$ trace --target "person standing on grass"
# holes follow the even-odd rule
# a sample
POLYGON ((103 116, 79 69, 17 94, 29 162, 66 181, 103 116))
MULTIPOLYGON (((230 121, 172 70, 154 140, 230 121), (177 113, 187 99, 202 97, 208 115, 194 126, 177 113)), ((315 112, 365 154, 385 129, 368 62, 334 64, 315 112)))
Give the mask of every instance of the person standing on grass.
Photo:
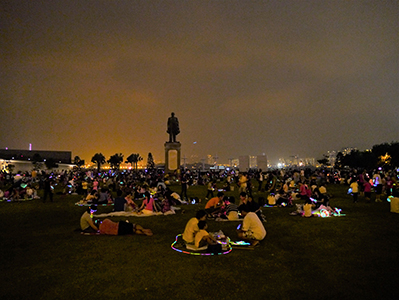
POLYGON ((252 247, 254 247, 258 245, 260 241, 264 239, 266 235, 266 231, 262 223, 259 218, 254 212, 250 212, 248 208, 244 206, 241 211, 241 213, 244 217, 242 228, 237 230, 238 237, 243 240, 250 242, 252 247))
POLYGON ((45 203, 47 199, 47 196, 49 196, 50 200, 50 202, 53 202, 53 193, 52 178, 51 180, 50 176, 46 176, 46 178, 44 182, 44 190, 43 203, 45 203))
POLYGON ((198 222, 201 221, 205 221, 207 213, 203 210, 199 210, 198 212, 197 210, 196 216, 190 219, 187 223, 185 227, 185 229, 182 235, 183 240, 187 243, 190 244, 194 244, 195 240, 195 236, 199 231, 198 222))
POLYGON ((367 178, 364 183, 364 194, 366 202, 366 203, 370 203, 371 199, 371 192, 372 188, 368 178, 367 178))
POLYGON ((357 180, 357 178, 355 177, 353 178, 352 179, 352 183, 351 181, 350 188, 352 189, 353 203, 357 203, 358 201, 359 186, 357 180))
POLYGON ((189 200, 188 197, 187 192, 188 180, 187 176, 189 176, 184 172, 182 172, 181 181, 181 199, 184 200, 188 201, 189 200))
POLYGON ((381 197, 383 187, 382 182, 381 176, 377 171, 373 176, 373 180, 375 188, 375 192, 376 196, 375 202, 382 202, 381 197))
POLYGON ((240 175, 238 185, 239 183, 239 193, 244 192, 246 192, 247 188, 248 177, 247 177, 245 173, 244 173, 240 175))
POLYGON ((210 180, 207 185, 207 193, 205 199, 208 200, 208 197, 213 198, 214 195, 213 192, 215 189, 215 187, 216 183, 211 180, 210 180))
POLYGON ((387 196, 391 196, 393 192, 394 181, 392 179, 391 175, 388 175, 386 179, 385 188, 386 194, 387 196))
POLYGON ((92 190, 98 191, 99 182, 97 178, 98 177, 96 177, 93 182, 92 190))
POLYGON ((262 171, 262 169, 258 169, 260 170, 257 173, 256 178, 258 182, 258 192, 261 192, 262 188, 263 181, 264 179, 262 171))
POLYGON ((359 174, 358 180, 359 188, 359 192, 360 196, 364 196, 364 186, 365 178, 364 180, 365 176, 365 171, 363 171, 363 172, 359 174))

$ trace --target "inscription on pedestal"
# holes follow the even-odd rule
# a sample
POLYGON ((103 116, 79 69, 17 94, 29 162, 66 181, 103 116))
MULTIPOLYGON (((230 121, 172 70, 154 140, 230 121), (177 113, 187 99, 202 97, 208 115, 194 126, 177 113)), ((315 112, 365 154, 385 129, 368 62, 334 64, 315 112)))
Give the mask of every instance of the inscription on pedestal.
POLYGON ((172 172, 176 170, 180 167, 181 149, 181 144, 178 142, 166 142, 165 145, 165 172, 170 173, 168 172, 172 172))

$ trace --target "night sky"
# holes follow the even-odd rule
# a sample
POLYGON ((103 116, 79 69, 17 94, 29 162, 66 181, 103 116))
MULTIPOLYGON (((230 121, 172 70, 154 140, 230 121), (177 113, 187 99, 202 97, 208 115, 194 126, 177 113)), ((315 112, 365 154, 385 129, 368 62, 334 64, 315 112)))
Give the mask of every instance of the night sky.
POLYGON ((107 157, 116 153, 124 154, 125 159, 132 153, 138 153, 146 160, 148 153, 152 153, 156 162, 164 161, 164 144, 167 140, 166 123, 172 111, 179 118, 181 132, 177 139, 182 143, 182 156, 203 158, 207 155, 218 156, 221 163, 240 156, 266 154, 272 164, 279 158, 294 155, 319 159, 329 150, 339 150, 344 147, 356 147, 363 150, 377 144, 399 140, 399 1, 283 1, 147 1, 89 1, 0 0, 0 67, 1 131, 0 148, 28 149, 30 142, 34 150, 52 150, 69 151, 87 161, 98 151, 107 157))

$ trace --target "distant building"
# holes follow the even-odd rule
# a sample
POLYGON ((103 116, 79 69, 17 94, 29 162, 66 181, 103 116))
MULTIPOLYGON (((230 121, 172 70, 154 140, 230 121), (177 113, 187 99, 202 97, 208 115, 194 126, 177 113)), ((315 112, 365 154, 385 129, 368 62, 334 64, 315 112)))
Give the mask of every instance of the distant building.
POLYGON ((50 151, 32 150, 10 149, 0 149, 0 165, 2 170, 5 169, 8 164, 14 165, 14 172, 23 171, 32 171, 34 166, 32 162, 35 156, 36 157, 39 155, 42 160, 43 158, 43 163, 47 160, 52 160, 59 165, 58 170, 64 170, 73 168, 72 159, 72 151, 50 151))
POLYGON ((293 155, 288 158, 279 158, 279 162, 278 167, 281 168, 288 168, 303 167, 307 167, 316 166, 316 159, 314 158, 301 158, 297 155, 293 155))
POLYGON ((239 167, 240 171, 247 171, 250 169, 262 169, 262 171, 267 171, 268 167, 267 156, 263 154, 264 155, 259 155, 255 156, 251 155, 245 156, 239 156, 239 167))
POLYGON ((246 156, 239 156, 239 168, 240 172, 245 172, 249 170, 250 168, 250 160, 248 155, 246 156))
POLYGON ((263 171, 267 171, 268 169, 268 165, 267 156, 265 155, 258 155, 257 158, 257 167, 258 171, 260 169, 263 171))

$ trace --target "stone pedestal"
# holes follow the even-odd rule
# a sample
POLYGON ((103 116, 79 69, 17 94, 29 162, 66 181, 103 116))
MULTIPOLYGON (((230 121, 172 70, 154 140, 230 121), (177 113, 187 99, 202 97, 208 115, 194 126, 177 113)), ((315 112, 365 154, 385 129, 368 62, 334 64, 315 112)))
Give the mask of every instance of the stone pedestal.
POLYGON ((165 172, 168 173, 174 172, 175 170, 179 169, 180 165, 181 157, 181 146, 180 142, 166 142, 164 146, 165 146, 165 172))

